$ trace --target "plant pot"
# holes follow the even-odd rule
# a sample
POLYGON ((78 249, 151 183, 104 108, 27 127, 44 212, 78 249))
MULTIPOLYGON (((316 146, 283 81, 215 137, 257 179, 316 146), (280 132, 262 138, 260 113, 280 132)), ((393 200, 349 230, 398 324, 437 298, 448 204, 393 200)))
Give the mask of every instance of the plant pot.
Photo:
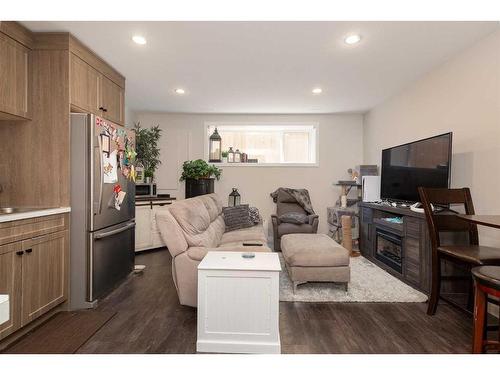
POLYGON ((228 158, 226 157, 222 157, 222 163, 228 163, 228 158))
POLYGON ((210 178, 203 178, 201 179, 186 179, 185 186, 185 199, 190 198, 198 196, 207 194, 214 193, 214 180, 216 179, 210 178))

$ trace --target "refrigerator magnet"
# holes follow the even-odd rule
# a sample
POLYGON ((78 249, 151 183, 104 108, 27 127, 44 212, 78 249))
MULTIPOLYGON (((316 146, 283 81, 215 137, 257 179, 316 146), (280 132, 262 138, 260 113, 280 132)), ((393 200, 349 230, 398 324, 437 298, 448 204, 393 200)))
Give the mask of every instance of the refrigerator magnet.
POLYGON ((110 150, 110 138, 109 136, 105 134, 102 134, 100 135, 101 139, 102 149, 103 153, 107 153, 109 156, 110 150))
POLYGON ((120 210, 124 199, 127 192, 121 191, 115 195, 115 209, 120 210))

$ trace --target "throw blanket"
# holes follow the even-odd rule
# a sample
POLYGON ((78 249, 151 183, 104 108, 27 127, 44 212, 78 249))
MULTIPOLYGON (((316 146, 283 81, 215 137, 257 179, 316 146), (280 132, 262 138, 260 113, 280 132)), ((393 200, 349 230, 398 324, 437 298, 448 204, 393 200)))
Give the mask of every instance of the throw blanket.
POLYGON ((297 203, 310 215, 315 214, 311 203, 309 194, 307 189, 301 189, 283 188, 281 187, 269 195, 273 198, 273 203, 277 203, 278 195, 279 191, 281 190, 287 193, 294 198, 297 203))

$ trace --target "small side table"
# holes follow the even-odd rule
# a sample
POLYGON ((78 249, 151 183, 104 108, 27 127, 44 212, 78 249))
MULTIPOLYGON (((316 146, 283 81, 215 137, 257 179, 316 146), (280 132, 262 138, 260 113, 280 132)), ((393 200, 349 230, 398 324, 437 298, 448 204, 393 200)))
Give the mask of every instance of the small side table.
POLYGON ((198 267, 198 299, 197 352, 279 354, 281 350, 279 332, 279 274, 281 267, 277 252, 269 252, 255 253, 255 257, 250 259, 242 258, 242 252, 210 251, 201 262, 198 267))

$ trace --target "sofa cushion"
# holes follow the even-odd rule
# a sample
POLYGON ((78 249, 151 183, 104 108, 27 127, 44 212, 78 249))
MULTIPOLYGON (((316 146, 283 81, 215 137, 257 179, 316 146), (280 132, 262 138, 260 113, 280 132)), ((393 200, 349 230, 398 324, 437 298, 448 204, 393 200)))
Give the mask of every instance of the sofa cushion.
POLYGON ((198 198, 202 201, 206 208, 210 218, 210 221, 214 221, 221 213, 222 211, 222 204, 219 208, 218 204, 218 200, 215 194, 210 194, 208 195, 199 196, 198 198))
POLYGON ((308 223, 308 216, 305 214, 298 212, 289 212, 284 214, 279 217, 279 220, 284 223, 299 224, 303 224, 308 223))
POLYGON ((279 188, 277 201, 281 203, 297 203, 297 201, 295 197, 286 191, 282 189, 280 189, 279 188))
POLYGON ((210 216, 202 200, 201 201, 198 197, 176 202, 169 207, 169 211, 179 224, 184 232, 189 235, 194 235, 202 233, 209 227, 211 221, 210 216))
POLYGON ((240 205, 232 207, 223 207, 223 215, 225 224, 226 232, 232 231, 253 226, 255 224, 250 220, 249 208, 248 204, 244 205, 240 205))
POLYGON ((203 232, 199 234, 184 234, 187 242, 189 246, 198 246, 215 247, 219 244, 224 231, 225 225, 222 216, 218 216, 214 221, 210 223, 209 227, 203 232))
POLYGON ((220 243, 222 245, 228 243, 240 242, 247 241, 260 241, 266 244, 266 238, 264 233, 263 224, 258 224, 251 227, 237 230, 223 233, 220 243))
POLYGON ((313 233, 313 226, 309 224, 303 224, 297 225, 299 224, 286 223, 282 223, 278 226, 277 231, 278 229, 278 234, 280 237, 287 234, 298 233, 307 233, 305 234, 313 233))
POLYGON ((214 194, 209 194, 208 196, 213 199, 217 207, 218 213, 220 216, 222 213, 223 203, 221 199, 218 194, 212 193, 214 194))
POLYGON ((281 237, 281 247, 284 259, 289 266, 316 267, 326 267, 345 266, 349 265, 349 251, 336 242, 325 234, 290 234, 281 237))

